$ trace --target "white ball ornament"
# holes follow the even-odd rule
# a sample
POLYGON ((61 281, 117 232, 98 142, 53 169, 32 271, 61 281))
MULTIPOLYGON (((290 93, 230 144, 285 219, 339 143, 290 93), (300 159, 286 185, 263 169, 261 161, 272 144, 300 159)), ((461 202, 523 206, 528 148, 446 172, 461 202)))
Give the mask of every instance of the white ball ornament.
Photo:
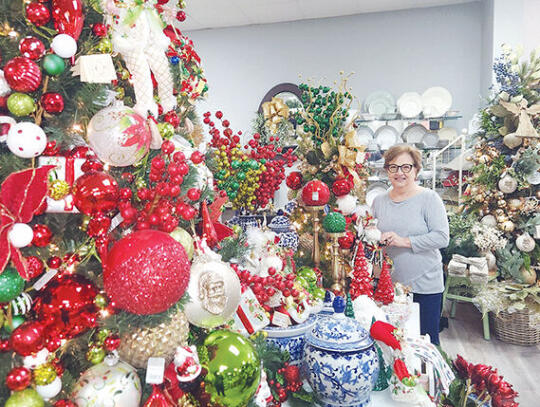
POLYGON ((353 213, 355 211, 357 203, 357 198, 354 196, 349 194, 344 196, 338 197, 336 198, 336 202, 338 206, 339 211, 344 215, 349 215, 353 213))
POLYGON ((11 126, 7 136, 7 145, 10 151, 17 156, 23 158, 33 158, 38 156, 45 150, 47 143, 47 138, 45 132, 36 124, 29 122, 21 122, 11 126))
POLYGON ((60 393, 62 386, 62 382, 60 377, 56 376, 54 380, 50 383, 45 385, 36 385, 36 390, 41 397, 46 401, 50 400, 60 393))
POLYGON ((51 352, 50 352, 45 348, 34 354, 27 356, 23 358, 23 366, 27 368, 28 369, 35 369, 39 366, 46 363, 48 359, 51 352))
POLYGON ((76 54, 77 50, 77 43, 74 38, 67 34, 57 34, 53 39, 51 43, 51 48, 55 54, 63 58, 70 58, 76 54))
POLYGON ((24 223, 15 223, 11 228, 8 233, 8 239, 11 244, 12 245, 17 248, 27 247, 33 240, 33 232, 32 228, 28 225, 24 223))

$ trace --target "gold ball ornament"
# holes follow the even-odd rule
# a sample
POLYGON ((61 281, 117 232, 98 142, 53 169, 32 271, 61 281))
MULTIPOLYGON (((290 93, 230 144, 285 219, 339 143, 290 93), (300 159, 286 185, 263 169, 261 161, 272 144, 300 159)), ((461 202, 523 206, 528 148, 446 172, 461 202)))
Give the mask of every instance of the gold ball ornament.
POLYGON ((508 205, 507 204, 506 200, 502 199, 501 199, 497 201, 497 206, 500 208, 504 208, 508 205))
POLYGON ((122 336, 120 345, 118 351, 121 359, 138 368, 146 368, 149 357, 162 357, 166 359, 166 364, 170 363, 174 356, 175 351, 177 347, 186 345, 189 331, 189 324, 183 312, 179 310, 171 316, 170 320, 151 328, 138 328, 122 336))
POLYGON ((70 192, 71 188, 69 184, 66 181, 57 179, 50 182, 48 192, 48 196, 54 200, 60 200, 67 196, 70 192))
POLYGON ((513 199, 508 200, 508 207, 510 210, 517 211, 523 208, 523 203, 520 199, 516 198, 511 198, 513 199))
POLYGON ((33 372, 34 381, 36 385, 45 385, 49 384, 53 382, 57 375, 55 368, 52 364, 47 363, 37 367, 33 372))
POLYGON ((501 224, 501 229, 506 232, 510 233, 514 231, 515 229, 515 223, 509 220, 506 221, 501 224))
POLYGON ((189 260, 192 260, 194 252, 194 241, 191 235, 184 229, 180 227, 178 227, 169 234, 173 239, 182 244, 185 250, 189 260))

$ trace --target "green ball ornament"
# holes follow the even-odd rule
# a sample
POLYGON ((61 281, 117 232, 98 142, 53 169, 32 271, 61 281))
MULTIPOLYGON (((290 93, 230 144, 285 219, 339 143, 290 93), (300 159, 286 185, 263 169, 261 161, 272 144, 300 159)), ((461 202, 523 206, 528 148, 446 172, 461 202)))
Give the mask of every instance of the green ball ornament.
POLYGON ((303 288, 307 289, 311 288, 310 287, 309 281, 305 278, 301 276, 297 276, 295 279, 296 282, 300 284, 303 288))
POLYGON ((167 122, 162 122, 157 125, 160 135, 165 139, 171 139, 174 135, 174 126, 171 124, 167 122))
POLYGON ((235 169, 236 169, 240 168, 241 164, 238 160, 232 160, 231 165, 232 168, 235 169))
POLYGON ((8 399, 4 407, 44 407, 44 402, 43 398, 39 395, 37 391, 31 388, 28 388, 21 391, 17 391, 12 394, 8 399))
POLYGON ((3 327, 4 331, 10 334, 19 326, 23 324, 25 322, 25 318, 23 316, 17 315, 19 316, 14 316, 13 315, 12 320, 10 325, 8 319, 5 319, 4 322, 3 327))
POLYGON ((209 357, 208 366, 208 373, 205 379, 206 391, 212 396, 212 401, 226 407, 242 407, 247 405, 254 395, 258 387, 260 379, 260 359, 251 341, 239 334, 226 330, 219 330, 211 333, 203 343, 209 357))
POLYGON ((0 303, 5 303, 17 298, 24 288, 24 281, 19 274, 15 268, 9 267, 4 270, 4 271, 0 276, 0 303))
POLYGON ((94 365, 101 363, 104 359, 106 355, 106 353, 103 347, 99 347, 95 346, 89 349, 86 355, 87 360, 94 365))
POLYGON ((36 107, 34 99, 28 95, 23 93, 15 92, 10 95, 7 100, 7 106, 9 111, 14 115, 19 117, 28 115, 35 111, 36 107))
POLYGON ((254 170, 258 169, 259 167, 259 163, 255 160, 251 159, 250 161, 249 159, 249 167, 254 170))
POLYGON ((233 191, 239 190, 238 189, 240 185, 238 182, 234 181, 235 182, 232 182, 230 186, 233 191))
POLYGON ((302 266, 297 272, 297 276, 303 278, 307 281, 310 286, 315 285, 317 284, 317 280, 318 280, 317 274, 314 269, 311 268, 306 266, 302 266))
POLYGON ((181 243, 185 250, 189 260, 193 259, 194 251, 194 241, 191 235, 183 228, 178 227, 170 233, 171 237, 178 242, 181 243))
POLYGON ((95 296, 94 303, 98 308, 103 309, 107 306, 107 300, 104 294, 99 294, 95 296))
POLYGON ((331 212, 326 215, 323 221, 323 226, 324 230, 328 233, 343 233, 346 228, 346 222, 345 218, 341 213, 335 212, 331 212))
POLYGON ((324 300, 326 292, 325 289, 318 287, 317 287, 313 289, 312 288, 311 293, 315 299, 322 301, 324 300))
POLYGON ((43 62, 42 64, 43 68, 47 73, 48 75, 55 76, 61 75, 65 69, 65 63, 62 58, 55 54, 49 54, 43 58, 43 62))
POLYGON ((228 197, 232 200, 236 199, 237 193, 236 191, 229 191, 231 192, 227 192, 228 197))
POLYGON ((236 175, 237 179, 238 179, 242 181, 246 179, 246 174, 244 172, 240 172, 236 175))
POLYGON ((102 38, 99 42, 96 47, 99 52, 103 53, 108 54, 112 53, 113 49, 113 45, 110 39, 106 38, 102 38))

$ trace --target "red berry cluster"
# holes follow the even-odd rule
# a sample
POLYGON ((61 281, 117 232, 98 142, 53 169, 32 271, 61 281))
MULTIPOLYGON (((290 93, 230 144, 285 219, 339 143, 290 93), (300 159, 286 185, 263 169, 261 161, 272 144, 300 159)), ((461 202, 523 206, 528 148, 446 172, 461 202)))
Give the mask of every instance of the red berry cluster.
POLYGON ((367 295, 371 298, 373 298, 373 291, 372 280, 369 274, 367 258, 365 256, 363 244, 359 240, 354 263, 353 276, 350 285, 349 292, 353 300, 362 295, 367 295))
POLYGON ((250 287, 256 297, 266 311, 271 312, 272 308, 265 303, 279 291, 285 297, 292 297, 295 299, 299 298, 300 293, 294 286, 296 276, 294 273, 290 273, 284 276, 276 271, 275 267, 269 267, 268 272, 269 276, 263 277, 251 274, 248 270, 240 270, 238 266, 234 264, 232 266, 235 270, 244 288, 250 287))
MULTIPOLYGON (((174 152, 174 144, 170 141, 165 141, 162 145, 160 155, 154 157, 151 162, 149 176, 150 186, 138 188, 135 193, 129 188, 122 188, 120 192, 119 209, 125 226, 135 223, 136 230, 153 229, 158 229, 168 233, 173 231, 178 225, 180 217, 188 222, 196 216, 197 210, 190 204, 199 200, 202 192, 197 188, 190 188, 185 196, 181 196, 181 186, 184 181, 184 177, 188 175, 190 167, 184 154, 180 151, 174 152), (137 208, 133 205, 137 201, 137 208)), ((129 183, 135 181, 132 173, 122 173, 122 179, 129 183)), ((194 154, 191 158, 191 162, 199 162, 200 156, 194 154)))
POLYGON ((288 362, 284 362, 284 367, 279 369, 277 373, 284 380, 269 380, 269 385, 274 388, 274 392, 272 392, 274 398, 273 403, 274 406, 279 406, 288 399, 289 394, 297 392, 302 388, 302 382, 300 378, 300 372, 298 366, 289 364, 288 362), (280 381, 284 382, 283 386, 280 381))
POLYGON ((260 162, 264 163, 266 170, 259 175, 259 187, 255 192, 258 205, 264 208, 271 200, 285 178, 285 164, 290 168, 297 159, 292 150, 288 150, 276 159, 277 154, 282 154, 282 148, 274 146, 273 142, 279 142, 279 137, 272 136, 269 138, 270 144, 260 144, 260 134, 255 133, 248 144, 252 149, 250 153, 251 158, 258 160, 260 162))

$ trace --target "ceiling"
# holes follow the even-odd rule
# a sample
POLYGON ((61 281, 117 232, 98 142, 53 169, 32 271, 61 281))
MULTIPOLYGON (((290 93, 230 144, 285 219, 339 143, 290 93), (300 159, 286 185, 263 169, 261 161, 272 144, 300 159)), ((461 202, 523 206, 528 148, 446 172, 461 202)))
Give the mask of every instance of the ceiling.
POLYGON ((456 4, 470 2, 474 0, 186 0, 187 6, 185 10, 187 17, 185 21, 179 24, 179 28, 184 31, 270 23, 341 16, 365 13, 398 10, 456 4))

